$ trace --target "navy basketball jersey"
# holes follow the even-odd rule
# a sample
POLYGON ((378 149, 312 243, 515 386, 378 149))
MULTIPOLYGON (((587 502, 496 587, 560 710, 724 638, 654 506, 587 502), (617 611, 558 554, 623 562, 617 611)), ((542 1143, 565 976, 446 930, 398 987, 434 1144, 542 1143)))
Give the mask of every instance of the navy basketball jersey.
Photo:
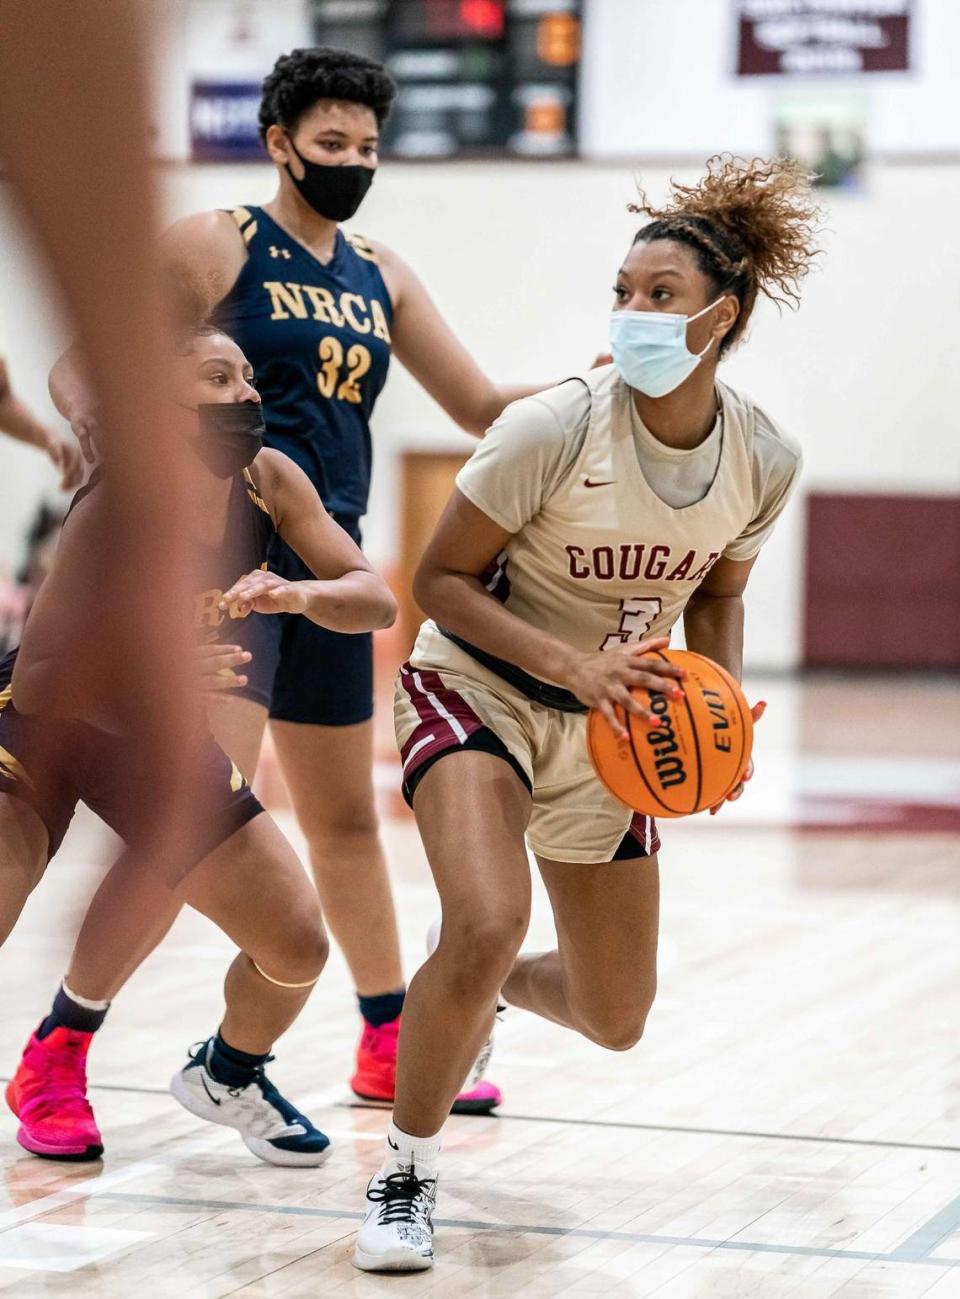
POLYGON ((324 265, 277 224, 261 207, 234 208, 231 213, 247 246, 248 258, 233 288, 216 309, 213 319, 236 340, 253 366, 267 426, 266 444, 285 453, 306 471, 330 513, 357 519, 366 512, 372 463, 369 420, 386 378, 390 357, 392 305, 374 253, 361 237, 337 231, 333 257, 324 265))

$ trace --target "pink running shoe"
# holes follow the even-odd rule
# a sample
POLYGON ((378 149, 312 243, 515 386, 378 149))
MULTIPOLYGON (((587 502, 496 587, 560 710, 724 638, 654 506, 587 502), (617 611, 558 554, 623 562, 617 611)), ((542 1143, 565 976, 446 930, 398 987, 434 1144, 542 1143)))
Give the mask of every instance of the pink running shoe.
MULTIPOLYGON (((357 1052, 355 1072, 349 1083, 355 1094, 366 1101, 392 1105, 395 1095, 397 1047, 400 1024, 399 1017, 380 1026, 365 1023, 357 1052)), ((479 1057, 468 1087, 456 1097, 451 1112, 461 1114, 486 1114, 502 1102, 500 1090, 494 1085, 482 1079, 493 1045, 488 1043, 479 1057)))
POLYGON ((34 1033, 28 1042, 15 1075, 6 1088, 6 1100, 10 1110, 21 1120, 16 1139, 25 1150, 44 1158, 72 1161, 88 1161, 100 1158, 103 1152, 102 1138, 86 1096, 86 1056, 94 1034, 58 1027, 41 1040, 34 1033))
POLYGON ((400 1021, 399 1017, 377 1027, 365 1021, 357 1051, 355 1072, 350 1081, 350 1085, 355 1094, 364 1100, 383 1103, 393 1103, 395 1092, 397 1049, 400 1021))

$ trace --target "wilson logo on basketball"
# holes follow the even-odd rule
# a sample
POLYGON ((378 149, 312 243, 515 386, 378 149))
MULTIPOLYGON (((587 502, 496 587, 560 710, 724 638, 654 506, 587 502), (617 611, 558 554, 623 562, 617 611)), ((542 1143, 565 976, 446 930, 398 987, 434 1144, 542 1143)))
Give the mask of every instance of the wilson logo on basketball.
POLYGON ((752 743, 752 716, 739 685, 722 666, 693 651, 665 649, 653 656, 684 669, 682 692, 676 698, 635 686, 630 693, 652 717, 634 714, 617 705, 617 717, 628 734, 621 739, 598 709, 591 709, 588 719, 588 746, 597 774, 607 789, 632 810, 647 816, 680 817, 718 806, 739 783, 749 763, 752 743))
POLYGON ((658 716, 658 727, 648 732, 646 737, 648 744, 653 748, 655 773, 660 787, 666 789, 686 782, 687 776, 682 760, 678 755, 679 748, 669 710, 669 702, 664 695, 650 692, 650 710, 658 716))

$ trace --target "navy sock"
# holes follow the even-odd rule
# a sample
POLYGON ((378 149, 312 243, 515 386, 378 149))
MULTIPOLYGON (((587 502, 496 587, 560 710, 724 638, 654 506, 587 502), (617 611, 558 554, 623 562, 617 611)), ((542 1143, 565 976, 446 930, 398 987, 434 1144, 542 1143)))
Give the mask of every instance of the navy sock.
POLYGON ((371 996, 357 995, 361 1015, 368 1024, 377 1027, 396 1019, 401 1013, 405 996, 405 988, 397 991, 371 996))
POLYGON ((37 1038, 42 1040, 57 1028, 61 1027, 76 1031, 95 1032, 100 1028, 107 1014, 108 1007, 94 1010, 81 1005, 71 997, 62 985, 54 999, 50 1014, 43 1020, 36 1033, 37 1038))
POLYGON ((227 1086, 244 1087, 253 1080, 258 1070, 269 1058, 269 1053, 259 1054, 246 1053, 229 1045, 218 1031, 213 1041, 205 1063, 212 1077, 217 1081, 227 1086))

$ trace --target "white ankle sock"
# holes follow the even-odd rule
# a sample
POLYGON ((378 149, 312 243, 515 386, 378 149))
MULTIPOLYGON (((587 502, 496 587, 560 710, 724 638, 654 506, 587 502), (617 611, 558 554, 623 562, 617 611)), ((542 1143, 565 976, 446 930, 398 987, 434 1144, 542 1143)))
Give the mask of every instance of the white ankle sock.
POLYGON ((102 1001, 87 999, 77 994, 70 989, 64 979, 61 984, 64 994, 77 1005, 87 1010, 94 1011, 104 1011, 110 1008, 110 1001, 102 1001))
POLYGON ((431 1137, 415 1137, 404 1132, 391 1122, 387 1135, 386 1163, 391 1164, 413 1164, 418 1174, 425 1172, 432 1176, 436 1174, 441 1146, 441 1137, 439 1133, 431 1137))

